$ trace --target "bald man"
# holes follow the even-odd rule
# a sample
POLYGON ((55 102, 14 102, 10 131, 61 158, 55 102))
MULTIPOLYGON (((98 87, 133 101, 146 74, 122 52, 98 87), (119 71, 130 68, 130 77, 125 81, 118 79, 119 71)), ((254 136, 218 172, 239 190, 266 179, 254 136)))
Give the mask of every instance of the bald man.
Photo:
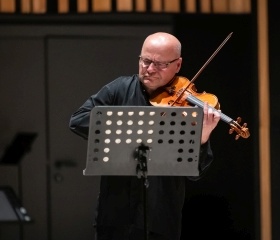
MULTIPOLYGON (((102 176, 101 181, 95 225, 96 229, 96 240, 180 240, 181 230, 181 218, 185 195, 185 185, 186 177, 179 176, 149 176, 149 186, 147 189, 147 205, 148 233, 145 232, 144 220, 143 183, 140 179, 134 176, 102 176)), ((168 33, 158 32, 148 36, 144 41, 139 58, 139 73, 131 76, 122 76, 118 78, 101 88, 99 92, 93 95, 71 116, 70 123, 70 129, 75 133, 86 139, 88 138, 90 111, 96 106, 151 106, 149 99, 152 94, 160 88, 168 86, 180 70, 182 62, 181 51, 181 43, 176 37, 168 33)), ((213 160, 213 156, 209 140, 210 136, 220 119, 220 113, 209 108, 206 102, 203 110, 204 114, 203 123, 200 152, 199 167, 200 175, 207 170, 213 160)), ((192 180, 198 180, 201 176, 188 178, 192 180)))

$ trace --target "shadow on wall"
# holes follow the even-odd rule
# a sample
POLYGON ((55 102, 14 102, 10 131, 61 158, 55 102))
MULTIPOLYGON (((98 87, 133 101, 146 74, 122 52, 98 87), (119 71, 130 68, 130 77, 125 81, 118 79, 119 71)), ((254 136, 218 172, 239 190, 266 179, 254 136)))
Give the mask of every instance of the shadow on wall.
POLYGON ((0 160, 0 164, 18 164, 25 154, 31 151, 31 146, 33 142, 37 136, 37 133, 18 132, 14 138, 12 142, 6 149, 3 155, 0 160))

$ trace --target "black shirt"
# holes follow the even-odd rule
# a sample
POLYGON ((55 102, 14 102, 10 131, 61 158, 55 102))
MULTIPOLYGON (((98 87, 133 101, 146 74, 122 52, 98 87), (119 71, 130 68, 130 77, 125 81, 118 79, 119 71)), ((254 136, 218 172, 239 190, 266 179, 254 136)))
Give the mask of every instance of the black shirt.
MULTIPOLYGON (((98 207, 97 212, 96 224, 100 226, 124 226, 133 225, 140 228, 144 227, 143 181, 135 176, 102 176, 101 181, 98 207)), ((181 228, 181 217, 185 196, 185 177, 169 176, 148 176, 149 186, 147 189, 147 212, 148 230, 159 233, 168 238, 176 240, 180 240, 181 228)), ((87 140, 88 135, 90 112, 94 106, 150 106, 149 97, 139 80, 138 75, 120 77, 103 87, 97 94, 93 95, 71 116, 70 123, 70 129, 87 140)), ((202 173, 208 168, 213 159, 212 153, 209 142, 201 145, 199 165, 200 176, 196 177, 187 177, 192 180, 196 180, 200 178, 202 173)))

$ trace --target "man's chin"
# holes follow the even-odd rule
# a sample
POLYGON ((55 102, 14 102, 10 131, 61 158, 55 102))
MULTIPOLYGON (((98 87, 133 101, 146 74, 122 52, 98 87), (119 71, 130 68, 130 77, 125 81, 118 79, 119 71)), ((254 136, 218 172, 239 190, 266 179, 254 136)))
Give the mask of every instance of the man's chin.
POLYGON ((151 81, 149 80, 144 80, 143 83, 146 87, 150 89, 154 88, 154 87, 151 81))

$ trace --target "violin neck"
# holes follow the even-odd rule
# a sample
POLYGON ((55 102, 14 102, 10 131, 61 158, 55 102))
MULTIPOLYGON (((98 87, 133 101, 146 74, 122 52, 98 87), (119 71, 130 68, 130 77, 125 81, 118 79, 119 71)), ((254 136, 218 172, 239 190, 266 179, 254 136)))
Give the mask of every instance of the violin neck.
MULTIPOLYGON (((190 95, 186 98, 186 102, 187 101, 199 107, 203 108, 204 106, 204 102, 192 95, 190 95)), ((230 124, 233 122, 233 119, 229 117, 221 112, 220 111, 221 119, 222 120, 227 123, 230 124)), ((217 111, 218 110, 211 106, 209 106, 213 111, 217 111)))

